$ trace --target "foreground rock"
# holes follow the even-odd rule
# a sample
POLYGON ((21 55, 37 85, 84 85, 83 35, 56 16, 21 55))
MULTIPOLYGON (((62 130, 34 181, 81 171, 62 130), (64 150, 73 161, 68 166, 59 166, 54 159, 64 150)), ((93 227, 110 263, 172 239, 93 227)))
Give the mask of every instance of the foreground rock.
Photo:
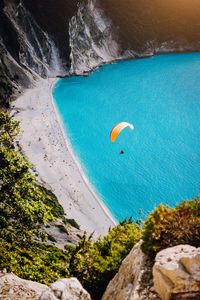
POLYGON ((127 257, 123 261, 119 271, 111 281, 108 286, 103 296, 102 300, 156 300, 160 299, 155 292, 153 286, 152 270, 153 262, 142 252, 140 248, 141 242, 135 245, 127 257))
POLYGON ((32 281, 22 279, 12 273, 6 273, 0 272, 0 299, 3 300, 91 300, 91 298, 87 291, 83 289, 79 281, 75 278, 71 278, 67 279, 63 278, 55 282, 49 287, 43 284, 32 281))
POLYGON ((39 299, 40 300, 59 300, 57 299, 64 300, 91 300, 91 298, 87 291, 83 288, 79 281, 75 278, 71 278, 67 279, 64 278, 57 281, 51 285, 50 290, 48 289, 42 293, 42 294, 39 299))
POLYGON ((39 283, 27 280, 21 279, 17 276, 11 273, 6 274, 2 273, 0 273, 0 299, 13 300, 34 300, 38 299, 42 292, 50 288, 46 287, 48 286, 39 283))
POLYGON ((154 287, 157 292, 163 300, 176 299, 200 299, 200 248, 196 248, 189 245, 181 245, 169 248, 168 248, 159 252, 156 257, 155 264, 153 268, 154 287))

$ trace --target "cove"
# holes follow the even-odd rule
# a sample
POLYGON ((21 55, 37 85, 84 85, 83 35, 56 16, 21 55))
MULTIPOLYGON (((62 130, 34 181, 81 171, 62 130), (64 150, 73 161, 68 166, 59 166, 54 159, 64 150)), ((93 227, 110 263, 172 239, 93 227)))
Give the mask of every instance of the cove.
POLYGON ((139 212, 140 208, 146 214, 160 203, 174 205, 184 199, 191 199, 199 195, 200 177, 200 53, 157 55, 155 57, 128 61, 123 61, 116 64, 103 66, 87 77, 73 77, 60 79, 55 86, 53 93, 55 103, 62 120, 64 128, 71 143, 73 150, 81 165, 83 170, 97 195, 106 205, 117 220, 121 220, 132 215, 134 220, 140 217, 139 212), (132 132, 128 127, 119 135, 113 144, 109 137, 112 127, 121 121, 130 122, 135 126, 132 132), (124 154, 120 155, 122 149, 124 154))

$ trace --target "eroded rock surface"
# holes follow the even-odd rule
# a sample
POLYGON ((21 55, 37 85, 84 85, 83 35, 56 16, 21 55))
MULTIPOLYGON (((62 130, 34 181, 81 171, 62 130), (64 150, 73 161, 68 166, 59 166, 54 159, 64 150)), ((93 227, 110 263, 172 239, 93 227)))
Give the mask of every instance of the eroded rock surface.
POLYGON ((141 242, 135 245, 129 254, 124 260, 118 272, 109 284, 101 300, 158 300, 160 299, 155 292, 153 287, 152 270, 153 261, 146 256, 140 249, 141 242))
POLYGON ((79 281, 75 278, 71 278, 67 279, 64 278, 57 281, 50 286, 50 291, 48 288, 47 290, 43 292, 39 299, 40 300, 59 300, 57 299, 64 300, 91 300, 91 298, 87 291, 83 288, 79 281))
POLYGON ((83 288, 79 281, 75 278, 71 278, 65 279, 67 278, 60 279, 55 282, 49 287, 43 284, 36 282, 22 279, 12 273, 0 272, 0 299, 5 300, 91 300, 91 298, 87 291, 83 288))
POLYGON ((181 245, 165 249, 159 252, 156 257, 155 262, 153 269, 154 287, 157 292, 163 300, 176 299, 200 299, 200 248, 196 248, 192 246, 188 245, 181 245))
POLYGON ((49 289, 47 286, 39 283, 27 280, 22 279, 15 275, 11 273, 2 273, 4 272, 0 273, 0 299, 3 300, 38 300, 38 299, 42 292, 49 289))

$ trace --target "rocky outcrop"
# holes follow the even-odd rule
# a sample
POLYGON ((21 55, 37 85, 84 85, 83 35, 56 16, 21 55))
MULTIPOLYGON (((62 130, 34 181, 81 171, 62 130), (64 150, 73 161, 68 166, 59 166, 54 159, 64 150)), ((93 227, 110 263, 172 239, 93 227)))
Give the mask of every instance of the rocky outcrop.
POLYGON ((0 297, 1 299, 10 300, 38 300, 38 299, 42 292, 50 288, 46 287, 48 286, 39 283, 27 280, 22 279, 11 273, 0 273, 0 297))
POLYGON ((99 0, 105 15, 111 19, 113 24, 113 28, 117 29, 120 43, 122 50, 132 50, 135 57, 142 57, 152 55, 156 53, 182 52, 189 51, 199 51, 200 47, 200 2, 196 0, 170 0, 166 1, 154 0, 108 0, 99 0))
POLYGON ((160 299, 164 300, 195 299, 200 299, 200 249, 189 245, 181 245, 165 249, 159 252, 155 258, 155 262, 143 253, 140 248, 141 243, 138 243, 124 260, 118 272, 109 284, 103 296, 102 300, 147 300, 160 299), (153 269, 153 276, 152 273, 152 267, 153 269))
POLYGON ((8 105, 9 101, 25 89, 29 87, 39 78, 54 77, 59 74, 61 75, 67 73, 66 66, 66 57, 61 58, 60 54, 51 35, 40 27, 29 10, 24 5, 23 1, 13 0, 8 0, 6 1, 0 0, 0 80, 0 104, 8 105))
POLYGON ((196 248, 192 246, 188 245, 180 245, 174 247, 168 248, 159 252, 156 257, 155 262, 153 269, 154 287, 157 292, 163 300, 176 299, 200 299, 200 248, 196 248))
POLYGON ((121 57, 122 52, 114 34, 114 31, 112 25, 111 20, 106 17, 103 11, 97 4, 96 0, 88 0, 88 1, 80 3, 77 14, 71 19, 69 29, 70 38, 71 56, 70 54, 71 62, 71 66, 70 73, 80 75, 89 72, 98 66, 110 62, 115 61, 121 57))
POLYGON ((129 254, 124 260, 118 272, 109 284, 101 300, 158 300, 160 299, 154 290, 153 284, 152 271, 153 261, 144 254, 140 249, 141 243, 137 243, 139 244, 135 245, 129 254))
POLYGON ((87 300, 91 300, 91 298, 87 291, 82 287, 79 281, 75 278, 70 278, 68 279, 61 279, 57 281, 50 286, 50 290, 48 289, 42 293, 42 294, 39 299, 40 300, 87 300))
POLYGON ((91 298, 87 291, 82 287, 80 283, 76 278, 60 279, 55 282, 49 287, 43 284, 38 283, 33 281, 27 280, 22 279, 12 273, 0 272, 0 298, 7 300, 91 300, 91 298))

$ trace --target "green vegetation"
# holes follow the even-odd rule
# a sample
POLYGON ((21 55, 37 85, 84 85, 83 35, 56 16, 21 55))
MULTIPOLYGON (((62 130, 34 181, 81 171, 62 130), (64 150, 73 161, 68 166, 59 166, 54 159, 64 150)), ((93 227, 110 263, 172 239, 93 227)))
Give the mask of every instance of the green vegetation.
POLYGON ((55 226, 58 228, 59 228, 60 232, 65 233, 69 234, 68 233, 67 229, 61 224, 59 224, 55 226))
POLYGON ((66 218, 65 220, 67 224, 68 223, 75 228, 79 230, 80 230, 80 226, 78 224, 74 219, 70 219, 66 218))
MULTIPOLYGON (((107 285, 119 269, 122 261, 133 247, 141 238, 143 239, 142 250, 147 254, 153 256, 162 249, 180 244, 188 244, 200 247, 200 200, 197 196, 194 200, 184 201, 173 209, 161 204, 151 212, 142 227, 139 221, 134 224, 131 218, 128 222, 126 219, 114 228, 109 230, 108 235, 93 242, 91 235, 88 239, 85 232, 77 246, 65 245, 64 251, 56 247, 34 242, 33 237, 45 238, 45 234, 41 229, 41 225, 46 224, 46 228, 51 226, 49 222, 59 217, 64 224, 68 223, 79 230, 79 226, 74 219, 66 219, 62 208, 54 194, 38 184, 31 172, 31 165, 27 159, 22 156, 22 150, 19 145, 15 146, 14 139, 19 131, 19 122, 15 121, 6 114, 0 112, 0 271, 4 268, 23 278, 49 284, 62 277, 77 277, 91 295, 93 300, 100 299, 107 285)), ((61 224, 56 226, 63 232, 67 232, 66 228, 61 224)), ((48 239, 56 243, 55 238, 49 234, 48 239)))
POLYGON ((43 238, 45 237, 43 233, 40 229, 40 224, 46 223, 48 221, 53 219, 53 216, 50 211, 50 207, 45 204, 45 199, 49 196, 41 192, 40 188, 35 183, 35 179, 30 171, 31 165, 27 159, 21 156, 21 148, 15 149, 14 140, 19 131, 19 122, 15 121, 5 113, 1 113, 0 116, 0 225, 1 229, 0 233, 0 237, 5 238, 11 242, 12 241, 16 240, 21 243, 31 239, 33 235, 43 238))
POLYGON ((0 238, 0 270, 6 268, 8 272, 12 272, 21 278, 35 281, 49 285, 58 279, 65 277, 65 278, 69 277, 68 264, 68 254, 60 249, 52 246, 32 242, 28 245, 22 247, 17 244, 8 242, 0 238))
POLYGON ((44 200, 43 200, 46 205, 51 208, 51 212, 54 217, 59 218, 64 218, 64 210, 62 206, 59 203, 56 196, 51 191, 47 189, 43 186, 37 185, 37 186, 40 190, 43 195, 45 195, 44 200))
POLYGON ((85 233, 81 242, 73 249, 71 251, 69 267, 71 274, 79 279, 85 288, 91 295, 92 299, 100 299, 102 294, 110 280, 112 279, 118 270, 122 261, 130 251, 134 245, 141 239, 141 228, 139 223, 133 224, 132 219, 128 221, 126 219, 121 223, 112 229, 109 230, 108 235, 101 239, 100 237, 96 242, 92 242, 91 235, 88 240, 85 233))
POLYGON ((187 244, 192 245, 198 247, 200 246, 200 200, 198 196, 193 200, 187 201, 182 201, 181 204, 176 206, 176 208, 168 208, 161 204, 154 210, 146 220, 143 227, 143 231, 142 240, 143 238, 142 250, 147 254, 153 256, 158 252, 163 249, 181 244, 187 244))

